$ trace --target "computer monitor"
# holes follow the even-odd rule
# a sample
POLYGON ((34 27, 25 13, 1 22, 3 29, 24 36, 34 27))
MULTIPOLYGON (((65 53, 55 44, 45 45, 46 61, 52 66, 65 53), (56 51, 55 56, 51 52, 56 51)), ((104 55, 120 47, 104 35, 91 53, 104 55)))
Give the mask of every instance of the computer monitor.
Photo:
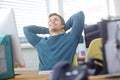
POLYGON ((18 35, 17 30, 15 19, 14 13, 13 9, 9 8, 0 8, 0 34, 6 34, 11 36, 12 41, 12 45, 13 59, 14 65, 18 65, 19 67, 23 67, 24 65, 24 61, 23 56, 21 52, 21 49, 18 35))
POLYGON ((99 24, 99 26, 101 30, 101 36, 103 40, 102 39, 103 47, 103 52, 104 68, 104 73, 107 74, 112 74, 112 76, 116 76, 116 75, 120 76, 120 19, 114 19, 112 20, 102 20, 99 24))

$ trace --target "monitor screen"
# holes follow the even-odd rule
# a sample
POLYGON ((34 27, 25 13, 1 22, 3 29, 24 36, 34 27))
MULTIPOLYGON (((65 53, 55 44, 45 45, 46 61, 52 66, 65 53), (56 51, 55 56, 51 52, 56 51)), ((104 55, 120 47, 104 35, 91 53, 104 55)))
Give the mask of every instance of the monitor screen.
POLYGON ((17 30, 15 19, 14 13, 13 9, 7 8, 0 8, 0 34, 4 34, 11 35, 12 43, 12 47, 13 57, 14 65, 18 65, 19 67, 23 67, 24 65, 24 61, 23 56, 21 52, 21 49, 18 35, 17 30))

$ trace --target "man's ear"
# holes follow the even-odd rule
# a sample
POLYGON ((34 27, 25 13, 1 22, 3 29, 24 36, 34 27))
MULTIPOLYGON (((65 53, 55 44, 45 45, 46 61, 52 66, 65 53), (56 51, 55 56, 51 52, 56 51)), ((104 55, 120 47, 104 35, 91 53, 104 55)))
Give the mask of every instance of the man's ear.
POLYGON ((65 33, 64 24, 62 27, 62 31, 61 29, 62 33, 65 33))
POLYGON ((60 31, 63 33, 65 33, 65 30, 63 29, 60 31))

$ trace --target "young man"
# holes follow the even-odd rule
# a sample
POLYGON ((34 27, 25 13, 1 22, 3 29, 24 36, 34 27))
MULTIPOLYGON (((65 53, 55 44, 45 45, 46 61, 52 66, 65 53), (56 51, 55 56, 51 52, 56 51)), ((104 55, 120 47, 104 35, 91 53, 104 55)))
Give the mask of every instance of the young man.
POLYGON ((67 62, 72 63, 73 56, 75 55, 76 49, 82 35, 83 27, 84 29, 84 13, 81 11, 72 15, 65 24, 64 19, 59 15, 55 13, 49 15, 49 20, 48 25, 49 27, 47 28, 33 25, 24 27, 24 32, 27 39, 31 44, 32 45, 37 49, 40 63, 39 64, 39 69, 42 70, 49 70, 53 69, 53 67, 57 62, 64 61, 69 61, 67 62), (36 35, 38 34, 48 34, 49 32, 50 36, 45 38, 43 38, 36 35), (72 28, 70 32, 66 33, 67 30, 69 29, 72 28))

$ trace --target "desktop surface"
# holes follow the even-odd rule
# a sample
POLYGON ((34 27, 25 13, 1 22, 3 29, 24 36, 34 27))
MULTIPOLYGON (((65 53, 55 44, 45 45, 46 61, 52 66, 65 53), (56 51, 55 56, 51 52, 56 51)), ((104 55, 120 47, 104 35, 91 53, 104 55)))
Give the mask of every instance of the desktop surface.
MULTIPOLYGON (((49 80, 49 74, 39 74, 41 75, 37 74, 40 72, 38 71, 31 71, 27 70, 25 71, 15 71, 15 75, 16 74, 15 78, 7 79, 10 80, 49 80)), ((96 76, 90 76, 89 75, 88 80, 120 80, 120 77, 111 77, 108 75, 100 75, 96 76)))
POLYGON ((15 71, 15 77, 7 80, 48 80, 48 74, 39 74, 41 75, 37 74, 40 72, 38 71, 27 70, 25 71, 15 71))

